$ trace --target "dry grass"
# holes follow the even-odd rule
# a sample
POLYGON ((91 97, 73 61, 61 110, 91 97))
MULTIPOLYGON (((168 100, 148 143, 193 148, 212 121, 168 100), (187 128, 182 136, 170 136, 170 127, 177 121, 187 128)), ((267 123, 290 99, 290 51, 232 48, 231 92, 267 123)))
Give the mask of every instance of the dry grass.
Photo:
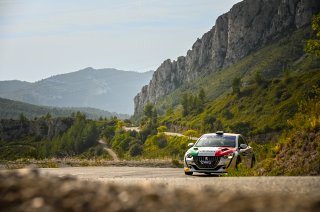
POLYGON ((50 168, 73 167, 96 166, 119 166, 140 167, 157 167, 164 168, 175 167, 179 167, 181 162, 175 160, 167 159, 145 159, 136 161, 130 160, 126 160, 116 161, 101 159, 89 159, 67 158, 53 158, 49 159, 40 160, 30 159, 20 159, 13 161, 0 161, 0 169, 17 169, 29 167, 42 168, 50 168))

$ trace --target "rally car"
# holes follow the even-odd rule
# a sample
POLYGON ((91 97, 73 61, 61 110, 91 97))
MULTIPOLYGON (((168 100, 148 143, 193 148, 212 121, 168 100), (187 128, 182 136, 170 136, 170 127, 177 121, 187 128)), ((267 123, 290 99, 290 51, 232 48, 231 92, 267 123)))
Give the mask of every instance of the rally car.
POLYGON ((226 173, 228 168, 237 168, 240 163, 242 163, 248 167, 253 167, 255 163, 255 156, 252 148, 250 147, 245 139, 241 134, 226 133, 219 131, 215 133, 205 134, 200 137, 195 144, 191 143, 187 146, 191 148, 185 153, 184 160, 184 171, 186 175, 191 175, 195 172, 204 173, 208 174, 215 173, 217 174, 226 173))

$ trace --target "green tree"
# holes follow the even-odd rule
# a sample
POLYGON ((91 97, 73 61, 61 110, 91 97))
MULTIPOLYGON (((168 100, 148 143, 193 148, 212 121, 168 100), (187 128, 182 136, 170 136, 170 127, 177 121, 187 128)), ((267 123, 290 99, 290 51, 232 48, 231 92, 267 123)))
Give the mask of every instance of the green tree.
POLYGON ((61 135, 56 136, 52 140, 48 145, 48 154, 59 157, 72 156, 83 153, 85 151, 89 148, 94 146, 98 144, 99 131, 94 121, 86 120, 80 113, 76 115, 76 119, 74 123, 68 130, 68 131, 61 135))
POLYGON ((306 44, 304 48, 305 52, 313 54, 317 56, 318 57, 320 57, 320 14, 313 16, 312 21, 311 27, 313 31, 315 34, 315 38, 306 41, 306 44))
POLYGON ((152 118, 153 112, 154 107, 152 103, 147 103, 144 108, 144 115, 149 118, 152 118))
POLYGON ((22 124, 26 122, 27 121, 28 121, 27 117, 22 113, 20 113, 19 118, 20 123, 22 124))
POLYGON ((257 85, 260 86, 264 85, 265 83, 265 81, 262 75, 261 71, 257 71, 255 74, 254 79, 257 85))
POLYGON ((186 93, 182 96, 182 101, 181 103, 183 108, 182 115, 185 116, 192 114, 196 115, 202 112, 204 108, 205 96, 204 90, 202 88, 199 92, 199 94, 194 96, 186 93))
POLYGON ((108 126, 104 126, 103 131, 102 129, 101 136, 103 136, 105 138, 107 143, 109 144, 113 137, 114 137, 115 133, 115 128, 117 128, 113 125, 106 125, 108 126))
POLYGON ((194 109, 192 109, 195 114, 200 114, 202 111, 203 113, 205 101, 205 92, 203 88, 201 88, 198 94, 198 96, 193 97, 193 105, 192 103, 193 108, 194 109))
POLYGON ((190 111, 190 104, 191 106, 190 101, 190 99, 188 94, 184 94, 182 98, 183 113, 183 116, 185 116, 189 115, 190 111))
POLYGON ((158 121, 158 116, 157 109, 150 103, 148 103, 144 108, 144 113, 146 117, 141 124, 142 125, 141 128, 142 130, 140 131, 141 141, 144 142, 147 138, 150 135, 154 135, 157 133, 158 121))
POLYGON ((121 131, 125 125, 124 121, 120 120, 118 120, 116 125, 116 129, 117 131, 121 131))
POLYGON ((161 126, 157 128, 158 133, 162 133, 167 131, 167 127, 165 126, 161 126))
POLYGON ((48 112, 44 118, 46 120, 51 120, 52 119, 52 115, 48 112))
POLYGON ((233 79, 232 86, 233 94, 238 94, 236 95, 240 94, 241 80, 241 79, 237 77, 233 79))
POLYGON ((213 132, 214 128, 215 130, 214 126, 216 121, 216 117, 214 115, 210 114, 205 114, 205 115, 202 121, 202 131, 205 132, 213 132))
POLYGON ((79 110, 75 115, 76 121, 81 121, 86 120, 86 115, 81 113, 79 110))
POLYGON ((156 128, 157 127, 158 119, 158 113, 156 108, 153 108, 152 113, 151 122, 152 120, 152 125, 156 128))
POLYGON ((186 131, 182 134, 190 138, 191 137, 198 137, 199 135, 199 133, 195 130, 188 130, 186 131))
POLYGON ((134 144, 130 147, 129 152, 130 156, 134 157, 140 155, 141 155, 143 150, 142 145, 141 145, 137 143, 134 144))
POLYGON ((202 106, 205 102, 205 95, 206 97, 204 89, 202 87, 199 92, 199 95, 198 95, 200 102, 201 100, 202 106))

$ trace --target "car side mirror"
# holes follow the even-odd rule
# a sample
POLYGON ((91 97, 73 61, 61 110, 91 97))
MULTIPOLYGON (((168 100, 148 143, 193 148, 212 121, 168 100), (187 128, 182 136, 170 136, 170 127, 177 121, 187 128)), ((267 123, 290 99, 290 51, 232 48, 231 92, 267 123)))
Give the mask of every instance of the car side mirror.
POLYGON ((194 143, 189 143, 188 146, 190 148, 194 146, 194 143))
POLYGON ((245 149, 249 146, 246 144, 240 144, 239 150, 240 149, 245 149))

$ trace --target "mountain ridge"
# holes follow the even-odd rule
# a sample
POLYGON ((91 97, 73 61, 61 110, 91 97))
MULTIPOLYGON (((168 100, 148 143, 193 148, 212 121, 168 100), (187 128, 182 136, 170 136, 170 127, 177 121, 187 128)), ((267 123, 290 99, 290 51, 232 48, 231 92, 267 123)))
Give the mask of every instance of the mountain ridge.
POLYGON ((129 115, 116 113, 102 110, 94 108, 68 107, 64 107, 58 108, 59 107, 40 106, 22 102, 6 99, 0 97, 0 119, 18 119, 22 113, 26 118, 31 119, 40 117, 45 116, 49 113, 52 117, 65 117, 70 116, 74 113, 79 112, 77 111, 84 113, 89 119, 93 119, 98 120, 100 117, 105 118, 103 117, 109 118, 115 116, 121 119, 129 118, 129 115))
POLYGON ((59 107, 90 107, 125 114, 133 114, 133 104, 132 100, 134 96, 142 86, 148 83, 153 73, 152 71, 142 73, 131 71, 123 71, 115 69, 95 69, 88 67, 74 72, 52 76, 32 83, 19 81, 0 81, 0 97, 37 105, 59 107))
POLYGON ((285 36, 298 29, 310 24, 311 16, 320 11, 320 2, 313 0, 308 1, 302 0, 288 0, 284 1, 276 0, 245 0, 234 5, 229 12, 222 15, 217 19, 214 27, 194 43, 191 50, 187 52, 186 56, 180 56, 175 61, 165 60, 156 70, 150 83, 142 88, 140 92, 135 97, 135 115, 138 116, 142 113, 143 108, 148 102, 152 103, 156 103, 163 97, 180 87, 186 82, 190 82, 198 77, 222 70, 239 61, 243 58, 268 44, 285 36))

